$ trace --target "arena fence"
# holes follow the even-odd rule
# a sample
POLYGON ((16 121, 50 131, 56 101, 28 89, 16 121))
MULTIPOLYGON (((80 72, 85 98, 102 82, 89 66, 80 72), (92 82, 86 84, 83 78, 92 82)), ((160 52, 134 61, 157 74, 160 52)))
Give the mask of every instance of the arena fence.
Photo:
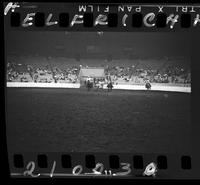
MULTIPOLYGON (((159 85, 152 85, 151 90, 158 91, 165 91, 180 92, 191 93, 191 87, 187 87, 175 86, 169 86, 165 85, 167 86, 159 85)), ((144 85, 140 86, 142 85, 114 85, 113 89, 119 89, 134 90, 146 90, 145 86, 144 85)), ((105 86, 104 88, 106 88, 105 86)))
MULTIPOLYGON (((7 82, 7 87, 26 87, 43 88, 80 88, 80 84, 78 83, 39 83, 29 82, 31 83, 23 82, 7 82)), ((180 92, 191 93, 191 87, 171 86, 156 85, 152 85, 151 90, 158 91, 165 91, 180 92)), ((112 85, 114 86, 113 89, 130 90, 146 90, 146 89, 144 85, 129 85, 121 84, 119 85, 112 85)), ((103 89, 107 89, 107 85, 105 85, 104 84, 103 89)))
POLYGON ((25 82, 7 82, 7 87, 29 87, 44 88, 80 88, 80 84, 78 83, 41 83, 27 82, 29 83, 25 82))

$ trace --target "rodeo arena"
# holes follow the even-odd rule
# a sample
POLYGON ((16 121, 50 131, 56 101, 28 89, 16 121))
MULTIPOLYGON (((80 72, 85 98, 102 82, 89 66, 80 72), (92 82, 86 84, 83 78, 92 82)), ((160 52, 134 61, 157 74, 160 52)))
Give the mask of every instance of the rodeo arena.
POLYGON ((99 35, 95 33, 78 33, 32 32, 9 34, 8 39, 6 60, 7 80, 6 96, 8 150, 14 152, 104 152, 163 153, 182 153, 187 154, 190 140, 190 119, 191 83, 190 59, 184 50, 177 47, 177 43, 184 48, 184 44, 180 44, 176 39, 180 37, 180 42, 182 38, 180 33, 171 39, 167 36, 157 35, 147 42, 151 36, 140 33, 107 33, 99 35), (153 45, 163 39, 172 43, 154 47, 153 45), (147 41, 140 44, 142 37, 147 41), (176 46, 170 50, 171 44, 176 46), (147 56, 148 52, 153 54, 147 56))
POLYGON ((183 59, 181 58, 174 58, 170 59, 166 58, 162 59, 146 60, 137 60, 133 61, 120 59, 122 60, 113 60, 113 66, 110 61, 108 66, 102 67, 97 65, 104 63, 99 60, 95 59, 85 59, 84 63, 94 63, 98 66, 90 65, 92 66, 82 64, 82 60, 79 65, 74 66, 74 63, 78 62, 71 58, 33 57, 19 57, 15 59, 11 59, 7 64, 7 87, 44 87, 67 88, 81 88, 86 87, 87 90, 95 90, 106 89, 111 92, 114 89, 141 90, 153 90, 185 92, 191 92, 191 76, 189 66, 184 66, 183 59), (126 62, 134 64, 133 66, 126 65, 126 62), (66 63, 71 63, 71 66, 67 66, 66 63), (120 64, 115 66, 115 63, 120 64), (124 66, 120 66, 121 63, 124 66))

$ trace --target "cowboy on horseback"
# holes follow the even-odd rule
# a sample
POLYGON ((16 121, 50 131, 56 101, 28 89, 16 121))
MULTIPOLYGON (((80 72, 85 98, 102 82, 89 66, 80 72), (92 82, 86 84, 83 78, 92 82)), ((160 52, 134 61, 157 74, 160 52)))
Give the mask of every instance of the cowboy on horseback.
POLYGON ((91 79, 88 75, 88 78, 86 80, 86 86, 88 90, 89 91, 93 86, 92 77, 91 79))
POLYGON ((147 80, 145 86, 147 90, 151 90, 151 85, 149 80, 147 80))
POLYGON ((111 80, 107 85, 108 90, 109 91, 107 92, 112 91, 113 85, 111 80))

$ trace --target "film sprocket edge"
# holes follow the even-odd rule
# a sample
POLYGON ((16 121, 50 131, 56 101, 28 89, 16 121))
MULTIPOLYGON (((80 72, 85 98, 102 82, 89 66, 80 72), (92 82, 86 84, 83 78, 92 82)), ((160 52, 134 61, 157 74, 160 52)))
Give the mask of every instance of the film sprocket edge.
POLYGON ((200 5, 150 4, 132 4, 118 3, 104 4, 68 3, 4 2, 4 36, 6 92, 6 134, 10 174, 11 178, 108 178, 141 179, 192 179, 199 178, 198 169, 199 163, 197 141, 194 127, 196 114, 192 112, 194 105, 195 90, 192 76, 198 73, 196 45, 199 37, 200 15, 200 5), (195 71, 192 66, 196 66, 195 71))

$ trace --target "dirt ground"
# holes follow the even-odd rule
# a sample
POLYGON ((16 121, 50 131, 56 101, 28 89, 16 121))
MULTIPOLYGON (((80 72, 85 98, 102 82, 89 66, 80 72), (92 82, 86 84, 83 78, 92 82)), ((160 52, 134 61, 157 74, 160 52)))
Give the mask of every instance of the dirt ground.
POLYGON ((84 89, 52 89, 40 88, 36 89, 32 88, 7 88, 6 106, 7 120, 7 134, 8 150, 14 152, 108 152, 147 153, 187 153, 190 143, 190 106, 191 94, 185 93, 142 91, 113 90, 110 94, 106 90, 88 92, 84 89))

